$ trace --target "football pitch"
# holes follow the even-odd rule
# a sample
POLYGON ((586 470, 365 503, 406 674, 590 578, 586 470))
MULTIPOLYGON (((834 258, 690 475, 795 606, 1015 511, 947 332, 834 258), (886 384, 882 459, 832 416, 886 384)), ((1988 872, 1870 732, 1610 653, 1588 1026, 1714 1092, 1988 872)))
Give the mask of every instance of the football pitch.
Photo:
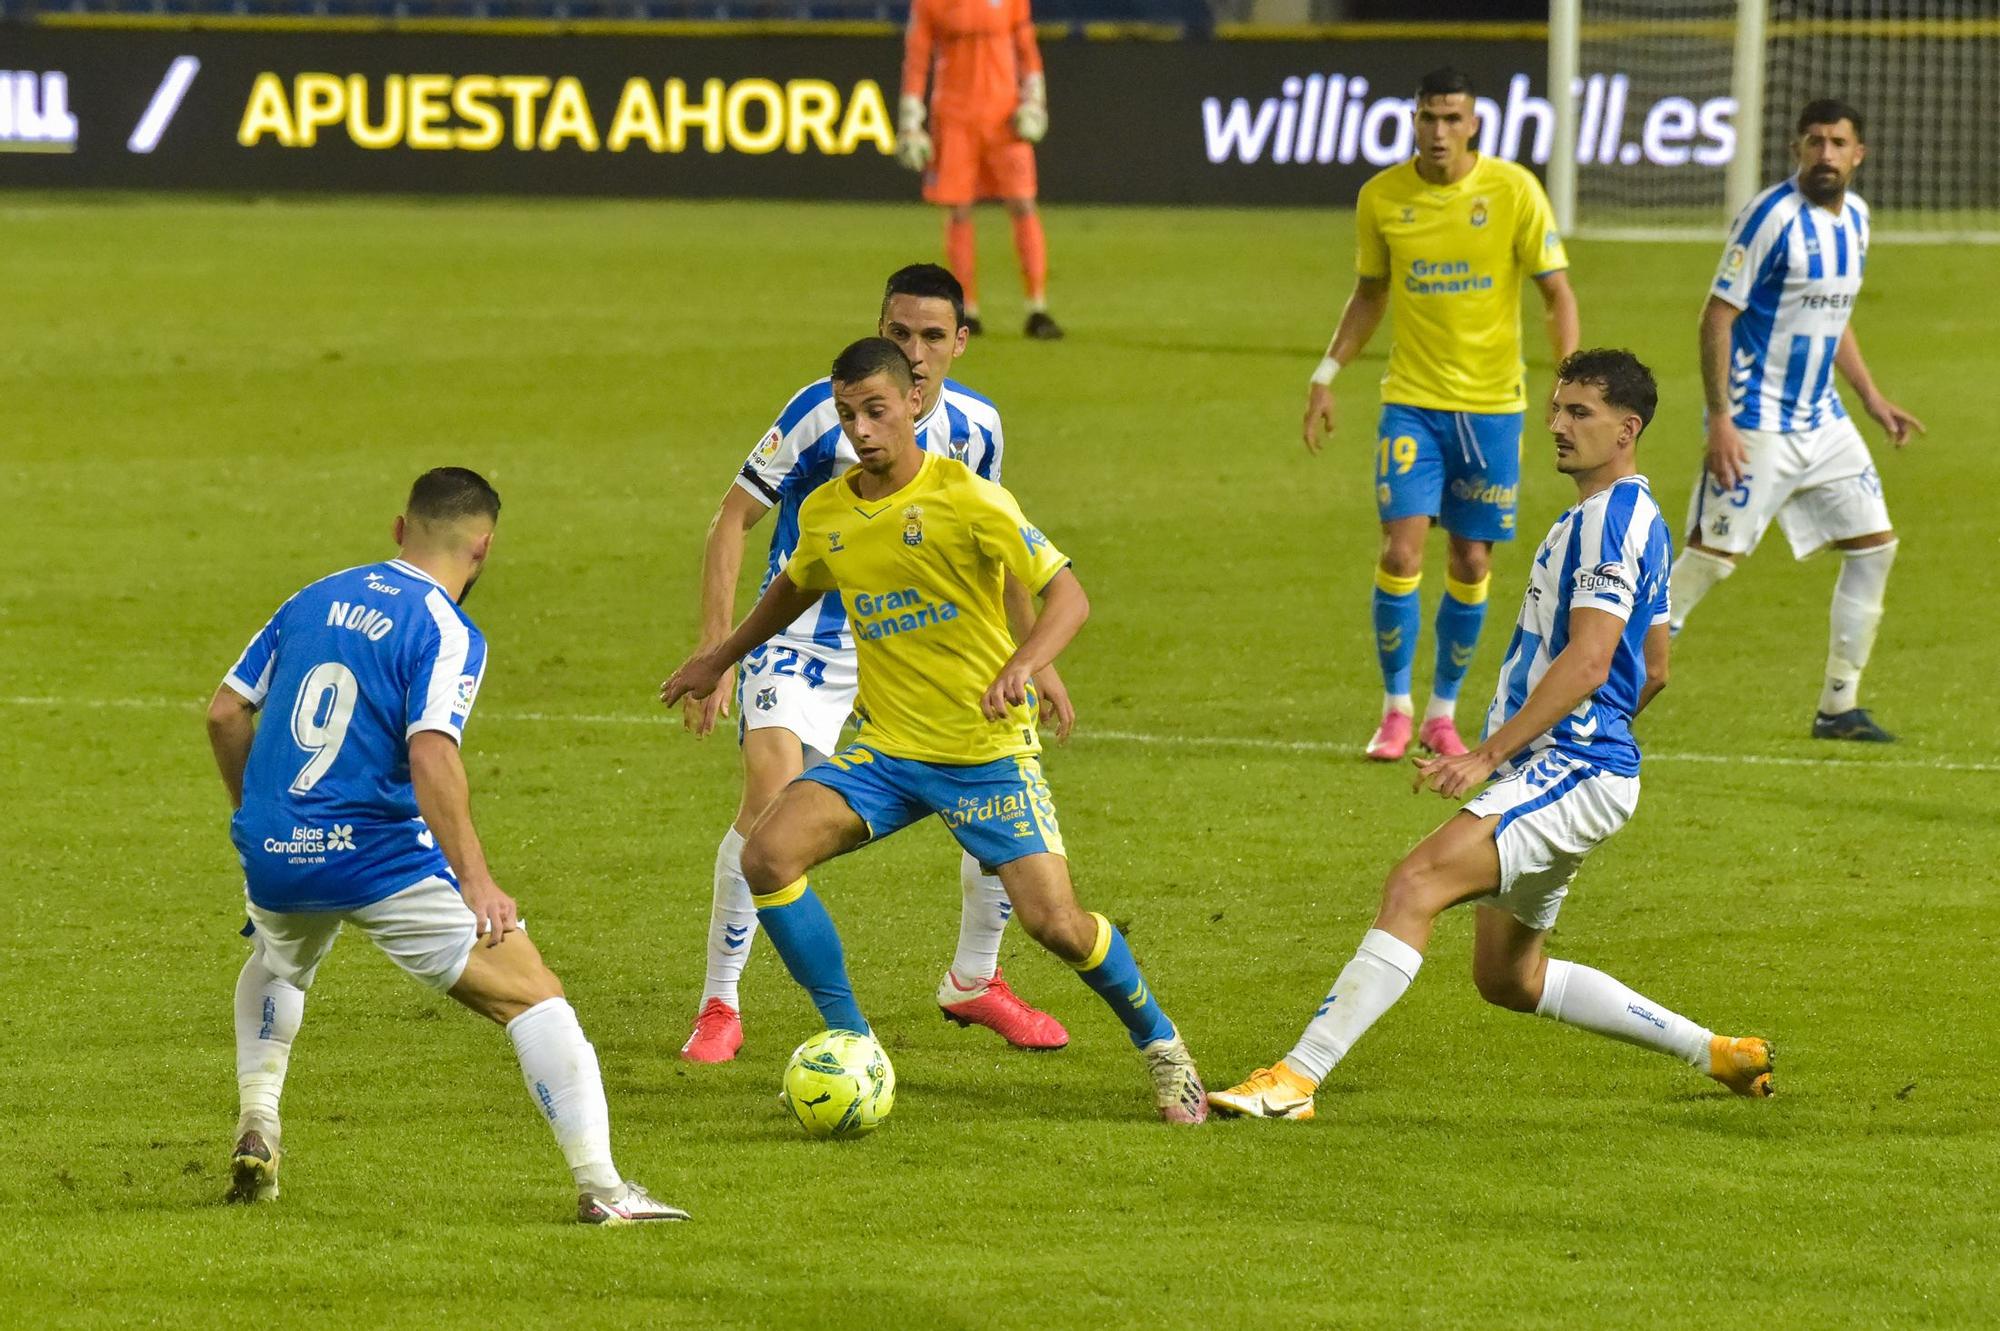
MULTIPOLYGON (((1990 694, 2000 641, 1989 592, 2000 476, 1991 336, 2000 251, 1877 247, 1854 323, 1879 385, 1931 427, 1902 454, 1865 421, 1903 542, 1863 701, 1903 742, 1879 749, 1810 742, 1833 561, 1793 562, 1778 534, 1689 622, 1668 689, 1637 727, 1648 757, 1640 816, 1584 867, 1551 946, 1721 1031, 1775 1039, 1779 1096, 1743 1102, 1673 1061, 1483 1005, 1469 985, 1470 915, 1446 916, 1416 986, 1322 1087, 1317 1122, 1163 1127, 1124 1031, 1068 970, 1013 930, 1002 958, 1018 991, 1069 1025, 1069 1049, 1032 1057, 940 1020, 932 996, 957 930, 957 849, 928 822, 816 873, 899 1081, 894 1118, 858 1143, 807 1142, 774 1100, 784 1057, 820 1023, 763 940, 744 983, 747 1047, 733 1065, 693 1068, 675 1056, 700 995, 713 849, 735 806, 734 744, 692 741, 653 699, 693 641, 700 544, 722 491, 787 396, 872 325, 882 277, 939 247, 926 209, 744 204, 266 202, 1 198, 0 867, 13 934, 0 967, 0 1324, 865 1327, 1975 1325, 2000 1302, 2000 1074, 1987 1059, 2000 1018, 2000 743, 1990 694), (284 1198, 254 1210, 221 1205, 236 1109, 229 995, 243 956, 241 886, 200 708, 251 632, 302 583, 392 553, 387 529, 416 473, 449 462, 487 473, 506 502, 491 570, 468 605, 492 648, 466 755, 486 848, 601 1053, 620 1167, 696 1217, 692 1224, 607 1232, 574 1225, 570 1184, 500 1031, 414 986, 354 936, 319 971, 286 1085, 284 1198)), ((1048 215, 1060 345, 1023 342, 1003 219, 981 232, 988 328, 956 370, 1006 412, 1008 484, 1075 564, 1096 612, 1063 664, 1081 715, 1078 737, 1046 760, 1083 901, 1117 920, 1214 1087, 1285 1052, 1371 919, 1384 872, 1451 809, 1359 755, 1380 701, 1369 627, 1374 389, 1387 336, 1340 382, 1341 434, 1316 460, 1296 440, 1306 378, 1352 281, 1347 213, 1052 209, 1048 215)), ((1585 345, 1630 345, 1660 376, 1664 401, 1640 457, 1675 520, 1702 450, 1693 330, 1715 245, 1573 245, 1585 345)), ((1492 612, 1460 713, 1476 730, 1537 537, 1574 496, 1530 414, 1521 533, 1496 559, 1492 612)), ((1547 350, 1530 312, 1531 394, 1547 390, 1547 350)), ((1419 683, 1444 568, 1433 543, 1419 683)))

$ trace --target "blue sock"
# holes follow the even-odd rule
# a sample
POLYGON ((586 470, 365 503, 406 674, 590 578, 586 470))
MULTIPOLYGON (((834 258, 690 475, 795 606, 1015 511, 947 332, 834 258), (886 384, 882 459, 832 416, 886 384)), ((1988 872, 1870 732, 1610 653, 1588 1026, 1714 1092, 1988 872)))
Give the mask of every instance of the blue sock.
POLYGON ((1474 584, 1464 584, 1447 576, 1445 596, 1441 600, 1435 621, 1436 661, 1432 695, 1434 702, 1455 700, 1473 657, 1484 621, 1490 576, 1474 584))
POLYGON ((1420 574, 1406 578, 1396 576, 1378 568, 1375 577, 1376 586, 1373 596, 1373 616, 1378 654, 1386 693, 1392 697, 1407 696, 1411 690, 1412 671, 1420 625, 1420 574))
POLYGON ((1140 1047, 1159 1040, 1174 1038, 1175 1028, 1154 998, 1130 952, 1122 933, 1101 914, 1091 913, 1098 926, 1097 942, 1090 958, 1076 968, 1083 981, 1103 998, 1127 1028, 1133 1044, 1140 1047))
POLYGON ((804 876, 788 887, 767 896, 752 896, 760 924, 795 981, 805 988, 829 1029, 869 1033, 871 1028, 859 1009, 845 968, 843 946, 830 915, 804 876))

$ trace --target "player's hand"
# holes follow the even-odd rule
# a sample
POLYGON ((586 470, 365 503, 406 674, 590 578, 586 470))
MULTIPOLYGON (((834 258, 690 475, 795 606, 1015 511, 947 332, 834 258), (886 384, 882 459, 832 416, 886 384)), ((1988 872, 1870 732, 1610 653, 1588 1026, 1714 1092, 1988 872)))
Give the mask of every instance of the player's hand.
POLYGON ((1723 491, 1734 489, 1740 482, 1748 456, 1747 447, 1735 424, 1725 416, 1710 415, 1706 428, 1707 450, 1704 462, 1705 469, 1723 491))
POLYGON ((1031 73, 1022 80, 1020 99, 1013 117, 1013 126, 1018 137, 1027 144, 1038 144, 1045 137, 1049 122, 1046 100, 1046 87, 1044 75, 1031 73))
POLYGON ((986 719, 997 721, 1005 718, 1011 708, 1026 705, 1030 687, 1033 682, 1032 675, 1024 664, 1009 661, 983 695, 981 701, 981 710, 986 719))
POLYGON ((1447 799, 1464 798, 1490 778, 1499 763, 1476 748, 1461 756, 1413 760, 1417 775, 1413 782, 1413 791, 1418 794, 1429 788, 1447 799))
POLYGON ((898 132, 896 142, 896 160, 908 170, 920 172, 926 168, 934 154, 932 142, 925 129, 927 110, 922 98, 905 92, 899 100, 898 132))
POLYGON ((1035 686, 1039 700, 1041 723, 1046 725, 1053 721, 1057 744, 1066 744, 1075 725, 1076 713, 1065 684, 1054 666, 1050 665, 1034 678, 1035 686))
POLYGON ((914 172, 925 171, 933 155, 933 146, 929 135, 921 128, 899 132, 896 143, 896 159, 900 165, 914 172))
POLYGON ((715 688, 704 698, 686 697, 681 700, 684 728, 698 738, 704 738, 714 731, 719 719, 730 716, 730 701, 734 693, 734 666, 725 668, 715 688))
POLYGON ((685 698, 706 699, 715 691, 722 676, 733 663, 715 659, 710 652, 697 652, 681 665, 661 686, 660 697, 663 704, 671 707, 685 698))
POLYGON ((475 917, 477 934, 484 938, 488 947, 497 946, 506 933, 519 927, 518 909, 515 901, 500 889, 490 877, 467 879, 460 884, 461 899, 475 917))
POLYGON ((1331 436, 1335 427, 1335 405, 1332 389, 1329 385, 1311 384, 1303 426, 1303 441, 1309 453, 1316 455, 1320 452, 1326 439, 1331 436))
POLYGON ((1927 428, 1914 415, 1885 398, 1878 395, 1864 402, 1864 406, 1870 416, 1880 424, 1896 447, 1905 447, 1911 440, 1913 431, 1918 435, 1927 434, 1927 428))

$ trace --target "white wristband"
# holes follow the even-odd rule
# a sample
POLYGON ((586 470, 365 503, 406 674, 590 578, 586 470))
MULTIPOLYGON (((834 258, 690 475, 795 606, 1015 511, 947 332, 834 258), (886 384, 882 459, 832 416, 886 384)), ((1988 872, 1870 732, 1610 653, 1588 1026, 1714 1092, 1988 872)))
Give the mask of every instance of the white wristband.
POLYGON ((1329 386, 1341 368, 1340 362, 1328 355, 1322 359, 1310 378, 1312 384, 1318 386, 1329 386))

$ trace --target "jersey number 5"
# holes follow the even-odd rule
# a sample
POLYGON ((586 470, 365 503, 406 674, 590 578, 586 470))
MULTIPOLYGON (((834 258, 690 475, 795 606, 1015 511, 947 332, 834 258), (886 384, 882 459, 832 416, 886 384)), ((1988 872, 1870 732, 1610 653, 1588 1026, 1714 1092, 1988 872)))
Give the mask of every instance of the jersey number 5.
POLYGON ((338 661, 318 664, 303 680, 291 716, 291 733, 297 745, 311 756, 290 785, 290 792, 302 795, 312 790, 333 764, 345 739, 359 692, 358 682, 352 671, 338 661))

